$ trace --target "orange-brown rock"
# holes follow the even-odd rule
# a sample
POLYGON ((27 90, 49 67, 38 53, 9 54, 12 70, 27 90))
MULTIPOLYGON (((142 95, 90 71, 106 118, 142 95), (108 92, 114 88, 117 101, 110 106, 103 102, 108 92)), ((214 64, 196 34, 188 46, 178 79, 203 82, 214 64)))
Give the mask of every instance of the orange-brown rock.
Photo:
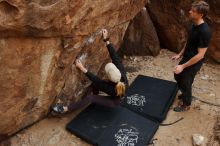
POLYGON ((104 43, 101 38, 100 29, 107 28, 110 32, 111 40, 118 48, 122 40, 126 29, 130 20, 144 7, 144 0, 110 0, 94 1, 72 0, 32 0, 28 1, 24 0, 0 0, 0 93, 0 140, 9 136, 23 128, 39 120, 48 114, 51 105, 59 100, 65 104, 79 100, 86 92, 86 90, 90 83, 86 77, 76 69, 73 63, 77 55, 82 57, 82 61, 86 64, 87 68, 96 74, 99 70, 103 63, 108 57, 108 52, 105 47, 104 43))
POLYGON ((56 38, 41 39, 35 38, 2 38, 0 41, 0 83, 0 99, 1 97, 0 106, 0 134, 3 135, 11 134, 41 118, 47 113, 50 105, 53 101, 54 98, 50 92, 55 85, 52 78, 55 70, 54 66, 56 62, 54 55, 60 50, 60 40, 56 38))
POLYGON ((140 10, 140 6, 143 6, 143 0, 138 1, 134 0, 126 0, 118 1, 114 0, 110 1, 104 0, 100 1, 68 0, 32 0, 28 1, 24 0, 0 0, 0 36, 39 36, 43 37, 62 36, 67 36, 71 37, 79 35, 83 35, 84 36, 89 34, 104 26, 107 27, 112 27, 121 23, 128 21, 140 10))
POLYGON ((211 44, 208 51, 208 55, 210 56, 216 61, 220 63, 220 44, 219 46, 220 38, 220 1, 216 0, 211 0, 207 2, 210 4, 210 9, 209 18, 210 26, 212 30, 212 37, 211 44))

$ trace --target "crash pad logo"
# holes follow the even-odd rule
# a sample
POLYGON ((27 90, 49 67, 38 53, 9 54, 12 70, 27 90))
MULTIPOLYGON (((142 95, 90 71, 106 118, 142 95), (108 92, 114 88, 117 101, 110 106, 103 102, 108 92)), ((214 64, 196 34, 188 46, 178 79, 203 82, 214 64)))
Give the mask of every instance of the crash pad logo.
POLYGON ((138 138, 139 132, 137 132, 133 129, 119 129, 119 131, 115 134, 115 138, 118 144, 116 145, 119 146, 136 146, 134 145, 138 142, 138 138))
POLYGON ((144 104, 146 101, 145 96, 137 94, 133 94, 133 95, 127 97, 127 104, 129 104, 137 106, 144 106, 144 104))

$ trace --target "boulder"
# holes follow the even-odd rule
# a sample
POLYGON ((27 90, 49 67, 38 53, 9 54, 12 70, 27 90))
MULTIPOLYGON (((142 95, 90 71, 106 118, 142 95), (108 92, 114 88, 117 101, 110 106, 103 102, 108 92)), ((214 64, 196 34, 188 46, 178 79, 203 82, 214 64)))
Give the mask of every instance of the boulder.
POLYGON ((4 37, 13 36, 26 36, 49 37, 55 37, 60 36, 71 37, 80 35, 81 36, 85 36, 97 30, 97 28, 106 27, 112 27, 128 21, 140 10, 140 6, 143 6, 143 0, 138 2, 133 0, 129 0, 115 1, 117 0, 109 1, 105 0, 101 1, 95 1, 73 0, 28 0, 30 1, 22 0, 0 0, 0 36, 4 37))
MULTIPOLYGON (((186 41, 187 37, 187 31, 191 23, 188 16, 189 12, 188 11, 190 10, 192 2, 194 2, 193 0, 175 1, 163 0, 165 1, 155 0, 151 0, 146 6, 149 12, 150 17, 151 17, 155 27, 162 47, 170 50, 175 52, 179 52, 183 47, 186 41)), ((220 40, 220 36, 219 32, 220 28, 220 13, 219 9, 220 5, 220 1, 214 0, 209 0, 208 2, 210 6, 210 13, 209 13, 207 21, 212 31, 212 39, 207 54, 216 61, 220 63, 220 46, 218 45, 220 40)))
POLYGON ((88 79, 80 72, 76 68, 73 64, 76 57, 81 57, 87 68, 96 75, 102 65, 108 58, 108 52, 101 38, 100 30, 105 27, 110 31, 111 40, 117 49, 119 47, 129 22, 144 6, 144 0, 140 0, 136 1, 132 0, 110 0, 95 1, 69 0, 0 0, 0 93, 0 140, 5 138, 43 118, 50 112, 50 106, 59 101, 65 104, 79 100, 85 94, 90 83, 88 79))
POLYGON ((150 55, 155 56, 159 54, 160 48, 160 43, 158 38, 157 33, 146 8, 144 7, 141 12, 138 13, 133 20, 131 20, 127 30, 126 31, 123 43, 121 47, 122 48, 120 52, 120 54, 127 55, 139 55, 143 56, 146 55, 150 55))

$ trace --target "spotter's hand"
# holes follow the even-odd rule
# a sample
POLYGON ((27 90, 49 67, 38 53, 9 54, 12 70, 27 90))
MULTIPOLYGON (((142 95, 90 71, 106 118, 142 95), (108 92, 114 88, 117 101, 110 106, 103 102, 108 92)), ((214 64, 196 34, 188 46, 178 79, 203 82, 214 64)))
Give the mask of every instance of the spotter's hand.
POLYGON ((174 69, 174 73, 176 74, 180 74, 184 69, 183 65, 177 65, 174 69))
POLYGON ((178 54, 174 56, 170 59, 175 60, 177 60, 182 57, 178 54))

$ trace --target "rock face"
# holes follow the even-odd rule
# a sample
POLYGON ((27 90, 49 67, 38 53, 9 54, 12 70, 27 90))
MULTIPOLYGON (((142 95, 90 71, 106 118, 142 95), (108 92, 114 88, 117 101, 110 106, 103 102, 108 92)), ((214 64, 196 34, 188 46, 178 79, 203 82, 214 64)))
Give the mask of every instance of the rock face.
POLYGON ((45 37, 58 36, 69 36, 71 37, 79 35, 84 36, 96 31, 98 27, 99 28, 104 26, 107 27, 111 27, 130 20, 131 16, 135 15, 140 8, 138 7, 143 6, 143 0, 137 2, 134 0, 127 0, 117 1, 115 0, 108 2, 106 0, 100 1, 93 1, 67 0, 29 0, 28 2, 25 0, 1 0, 0 5, 1 10, 0 17, 0 26, 1 36, 16 36, 20 35, 25 36, 41 36, 45 37))
POLYGON ((141 12, 138 13, 132 21, 131 20, 125 34, 123 43, 121 47, 120 54, 129 55, 139 55, 143 56, 146 55, 150 55, 155 56, 159 54, 160 48, 160 43, 158 38, 157 33, 149 15, 146 9, 147 8, 143 8, 141 12))
POLYGON ((7 39, 2 38, 0 41, 0 58, 1 56, 0 64, 0 84, 0 96, 1 100, 0 105, 0 134, 3 135, 11 134, 28 125, 32 123, 40 118, 47 113, 50 105, 53 101, 54 97, 50 95, 50 91, 52 90, 52 86, 55 86, 53 80, 53 74, 55 62, 54 57, 56 52, 58 52, 60 44, 60 40, 55 38, 42 39, 34 38, 5 38, 7 39))
POLYGON ((119 47, 129 22, 144 6, 144 0, 110 0, 94 1, 72 0, 4 0, 0 0, 0 93, 0 141, 21 129, 37 121, 46 116, 49 111, 51 105, 59 100, 65 104, 79 100, 86 92, 86 90, 90 83, 86 77, 76 69, 73 63, 78 55, 86 65, 88 69, 96 74, 104 62, 108 57, 108 53, 102 40, 101 39, 100 28, 107 28, 110 32, 111 39, 115 46, 119 47))
MULTIPOLYGON (((167 0, 163 1, 157 0, 152 0, 147 4, 147 8, 154 24, 156 28, 159 39, 162 47, 169 49, 169 50, 177 52, 181 50, 184 45, 186 41, 187 33, 186 33, 189 26, 191 22, 189 21, 188 16, 188 12, 191 7, 193 0, 176 1, 174 0, 173 1, 167 0)), ((207 21, 209 24, 212 30, 212 38, 211 43, 208 50, 208 55, 217 61, 220 62, 220 45, 218 45, 220 41, 220 24, 220 13, 219 9, 220 5, 220 1, 216 0, 209 0, 208 2, 210 6, 209 21, 207 21)))
POLYGON ((181 1, 164 1, 154 0, 156 1, 151 1, 146 5, 153 22, 157 30, 157 33, 162 47, 166 48, 172 51, 179 51, 183 46, 186 40, 186 35, 187 29, 186 29, 189 24, 188 17, 188 11, 185 10, 191 8, 191 2, 181 1))
POLYGON ((212 35, 211 46, 210 46, 208 54, 215 60, 220 63, 220 44, 219 46, 220 38, 220 8, 219 10, 220 6, 220 1, 216 0, 211 0, 207 2, 211 5, 211 10, 209 14, 212 31, 212 35))

